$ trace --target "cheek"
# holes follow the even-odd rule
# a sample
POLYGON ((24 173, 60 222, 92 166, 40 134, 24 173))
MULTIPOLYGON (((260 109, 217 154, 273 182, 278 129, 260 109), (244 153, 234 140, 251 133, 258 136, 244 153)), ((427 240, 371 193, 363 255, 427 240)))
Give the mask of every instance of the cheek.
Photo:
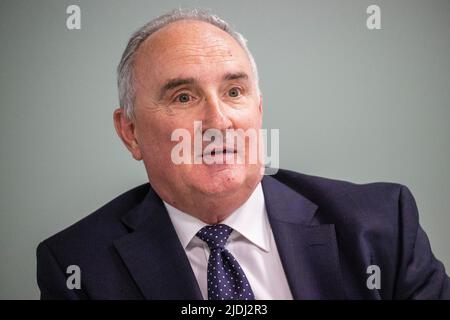
POLYGON ((139 125, 137 128, 138 141, 144 154, 144 157, 149 158, 160 158, 164 155, 162 151, 170 144, 171 133, 172 131, 171 124, 158 118, 154 117, 148 117, 139 123, 139 125))
MULTIPOLYGON (((143 127, 141 139, 142 141, 142 148, 144 160, 149 164, 157 165, 159 167, 171 167, 175 166, 172 161, 171 157, 172 151, 176 145, 180 144, 181 140, 185 140, 178 135, 174 136, 174 141, 172 141, 172 134, 178 129, 183 129, 188 132, 190 137, 194 136, 193 124, 195 120, 187 115, 182 116, 178 115, 174 117, 163 115, 165 116, 158 116, 152 115, 152 118, 145 122, 143 127)), ((192 139, 190 142, 192 149, 192 139)))
POLYGON ((239 110, 235 110, 237 111, 233 114, 234 122, 236 127, 246 129, 244 128, 249 128, 260 129, 260 128, 262 124, 262 116, 260 112, 258 107, 253 107, 255 108, 250 108, 239 110))

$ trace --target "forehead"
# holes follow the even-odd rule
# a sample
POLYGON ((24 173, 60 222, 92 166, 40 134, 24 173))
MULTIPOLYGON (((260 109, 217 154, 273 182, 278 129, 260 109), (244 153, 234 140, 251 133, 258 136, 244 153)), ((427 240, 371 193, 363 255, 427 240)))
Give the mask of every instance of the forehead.
POLYGON ((206 76, 213 77, 216 73, 246 71, 250 73, 250 62, 245 51, 234 38, 224 31, 206 22, 190 20, 182 20, 170 24, 157 31, 144 41, 138 50, 135 63, 135 74, 137 78, 144 81, 151 79, 155 82, 167 80, 165 78, 184 76, 195 77, 202 77, 206 76))

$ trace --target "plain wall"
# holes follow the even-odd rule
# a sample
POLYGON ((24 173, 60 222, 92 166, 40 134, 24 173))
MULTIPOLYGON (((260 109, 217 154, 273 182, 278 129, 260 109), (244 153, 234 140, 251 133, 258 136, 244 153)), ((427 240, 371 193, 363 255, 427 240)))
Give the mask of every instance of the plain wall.
POLYGON ((449 229, 450 223, 450 6, 449 0, 343 1, 149 1, 60 1, 31 1, 1 0, 0 8, 0 299, 38 299, 35 250, 39 242, 77 221, 123 192, 148 180, 143 165, 133 160, 116 135, 112 120, 112 112, 118 105, 115 70, 127 41, 132 32, 151 19, 175 7, 202 7, 211 9, 228 21, 247 38, 259 68, 264 105, 264 128, 280 128, 280 167, 305 173, 356 182, 390 181, 407 185, 415 196, 420 212, 421 224, 429 236, 434 253, 450 269, 449 229), (66 29, 66 7, 71 4, 80 4, 82 29, 70 31, 66 29), (366 27, 366 8, 371 4, 380 5, 382 29, 370 31, 366 27))

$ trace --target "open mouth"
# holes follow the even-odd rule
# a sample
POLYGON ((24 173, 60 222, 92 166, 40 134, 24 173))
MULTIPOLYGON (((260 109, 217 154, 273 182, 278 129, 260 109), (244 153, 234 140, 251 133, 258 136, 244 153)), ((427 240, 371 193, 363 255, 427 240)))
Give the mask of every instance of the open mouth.
POLYGON ((231 148, 224 148, 222 149, 214 149, 210 152, 208 152, 203 154, 202 157, 209 156, 213 156, 225 154, 236 154, 237 152, 235 149, 231 148))

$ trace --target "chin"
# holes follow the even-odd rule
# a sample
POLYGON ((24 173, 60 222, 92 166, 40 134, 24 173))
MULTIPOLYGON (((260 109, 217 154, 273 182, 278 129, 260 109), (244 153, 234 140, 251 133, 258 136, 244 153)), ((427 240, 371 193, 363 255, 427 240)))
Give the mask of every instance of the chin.
POLYGON ((202 168, 199 168, 193 172, 191 172, 192 176, 191 182, 196 189, 205 194, 225 194, 235 192, 241 188, 246 181, 248 168, 243 165, 202 165, 202 168))

